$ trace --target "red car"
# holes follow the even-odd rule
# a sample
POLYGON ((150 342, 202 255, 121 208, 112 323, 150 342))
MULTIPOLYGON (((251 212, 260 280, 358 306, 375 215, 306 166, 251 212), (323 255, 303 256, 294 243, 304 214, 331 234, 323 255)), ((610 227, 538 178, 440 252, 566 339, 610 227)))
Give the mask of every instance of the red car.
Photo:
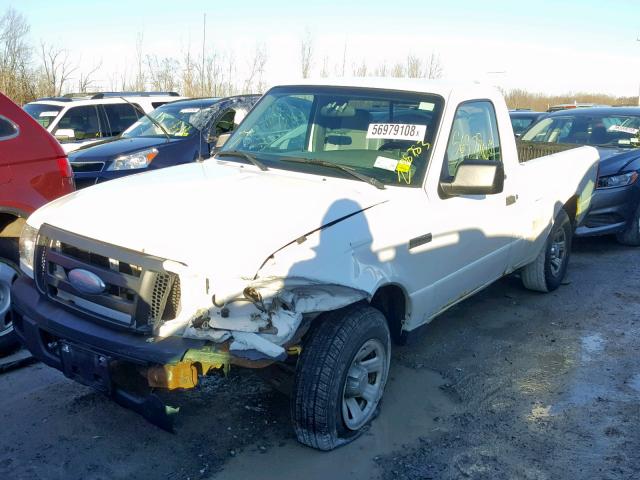
POLYGON ((18 241, 25 219, 37 208, 52 200, 75 190, 73 180, 72 172, 65 153, 59 143, 33 118, 4 95, 0 93, 0 355, 8 353, 17 346, 18 341, 13 331, 10 312, 10 286, 19 273, 17 264, 19 259, 18 241))

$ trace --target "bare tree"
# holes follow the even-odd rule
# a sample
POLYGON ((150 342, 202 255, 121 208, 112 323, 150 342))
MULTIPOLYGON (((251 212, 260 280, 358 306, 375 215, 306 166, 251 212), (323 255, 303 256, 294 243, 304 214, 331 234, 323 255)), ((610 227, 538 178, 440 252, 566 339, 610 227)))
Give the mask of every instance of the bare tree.
POLYGON ((178 85, 177 77, 178 78, 177 72, 179 68, 179 61, 169 57, 159 58, 155 55, 147 55, 146 57, 147 71, 152 90, 163 91, 173 91, 177 89, 178 85))
POLYGON ((408 55, 406 63, 406 76, 409 78, 422 78, 422 61, 417 57, 413 55, 408 55))
POLYGON ((309 30, 306 30, 305 34, 301 41, 300 55, 301 65, 301 73, 303 78, 308 78, 310 74, 313 63, 313 39, 309 30))
POLYGON ((405 75, 405 70, 404 65, 400 64, 402 63, 396 62, 398 63, 395 63, 391 70, 391 76, 399 78, 400 77, 404 77, 405 75))
POLYGON ((428 57, 426 62, 425 77, 429 79, 438 79, 442 78, 443 74, 443 68, 439 53, 437 56, 433 51, 429 57, 428 57))
POLYGON ((244 83, 243 89, 243 93, 263 92, 265 86, 263 80, 264 71, 267 60, 267 55, 265 46, 261 44, 255 46, 253 58, 249 61, 249 73, 244 83))
POLYGON ((42 67, 41 84, 44 95, 58 96, 62 95, 64 89, 71 77, 78 67, 70 64, 68 51, 51 45, 47 45, 43 40, 41 43, 41 57, 42 67))
POLYGON ((325 78, 329 76, 329 72, 328 65, 329 59, 326 55, 323 57, 323 61, 322 68, 320 73, 320 77, 325 78))
POLYGON ((24 16, 9 7, 0 19, 0 91, 22 104, 35 95, 35 88, 33 76, 31 71, 32 51, 26 39, 30 29, 24 16))
POLYGON ((368 67, 364 59, 363 59, 360 64, 355 65, 355 62, 352 66, 352 70, 353 76, 358 77, 363 77, 367 76, 368 67))
POLYGON ((196 72, 197 68, 192 57, 190 50, 189 50, 183 55, 181 79, 181 88, 184 95, 191 97, 195 96, 202 91, 202 85, 199 85, 196 77, 196 72))
POLYGON ((90 70, 85 73, 80 73, 78 84, 78 92, 84 93, 88 91, 90 87, 92 87, 95 82, 95 78, 92 78, 95 73, 100 69, 102 65, 102 61, 101 61, 90 70))
POLYGON ((385 63, 381 63, 376 67, 374 71, 374 75, 378 77, 384 77, 388 75, 388 70, 389 72, 388 65, 385 63))
POLYGON ((136 65, 137 69, 134 82, 132 86, 132 90, 137 91, 145 91, 146 79, 145 73, 143 69, 144 65, 143 42, 143 33, 139 32, 136 37, 136 65))

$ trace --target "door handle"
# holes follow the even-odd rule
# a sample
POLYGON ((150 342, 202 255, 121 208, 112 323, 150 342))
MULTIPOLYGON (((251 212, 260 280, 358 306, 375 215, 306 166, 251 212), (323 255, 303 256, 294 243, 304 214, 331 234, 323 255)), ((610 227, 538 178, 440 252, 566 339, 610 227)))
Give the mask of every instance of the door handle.
POLYGON ((510 195, 506 197, 506 206, 512 205, 513 204, 517 201, 518 197, 517 193, 516 195, 510 195))

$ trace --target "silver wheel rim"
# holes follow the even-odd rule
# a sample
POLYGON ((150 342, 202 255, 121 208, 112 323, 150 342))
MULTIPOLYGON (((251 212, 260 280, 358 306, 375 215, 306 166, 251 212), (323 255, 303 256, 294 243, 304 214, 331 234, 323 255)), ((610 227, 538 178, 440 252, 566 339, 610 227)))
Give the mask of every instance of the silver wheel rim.
POLYGON ((564 228, 560 228, 553 236, 550 251, 550 265, 551 273, 556 277, 560 272, 567 252, 566 241, 566 236, 564 228))
POLYGON ((371 419, 382 396, 387 377, 388 365, 387 353, 382 342, 376 339, 371 339, 364 343, 355 356, 348 370, 343 391, 342 404, 342 415, 345 425, 351 430, 358 430, 371 419))
POLYGON ((12 266, 0 261, 0 337, 9 334, 13 328, 9 313, 11 304, 10 288, 17 276, 17 272, 12 266))

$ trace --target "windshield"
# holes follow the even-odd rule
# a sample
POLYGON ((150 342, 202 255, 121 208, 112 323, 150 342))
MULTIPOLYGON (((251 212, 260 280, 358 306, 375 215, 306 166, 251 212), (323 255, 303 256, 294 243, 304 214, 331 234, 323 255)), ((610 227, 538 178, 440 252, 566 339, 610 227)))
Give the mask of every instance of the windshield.
MULTIPOLYGON (((170 104, 166 104, 147 114, 151 117, 164 128, 169 135, 176 138, 189 136, 195 133, 199 133, 207 124, 211 118, 213 112, 210 105, 204 106, 191 106, 170 104)), ((122 137, 128 138, 135 137, 164 137, 165 133, 153 122, 145 116, 143 116, 126 130, 122 133, 122 137)))
POLYGON ((62 109, 62 107, 54 105, 29 103, 24 106, 24 110, 38 122, 42 126, 47 129, 59 114, 62 109))
MULTIPOLYGON (((269 167, 302 171, 313 174, 353 177, 327 163, 354 170, 387 185, 420 186, 431 154, 431 147, 439 122, 443 106, 443 99, 435 95, 346 87, 277 87, 269 91, 246 118, 223 147, 222 152, 238 151, 248 153, 269 167)), ((225 155, 225 161, 234 158, 225 155)))
POLYGON ((640 146, 639 134, 640 130, 640 115, 612 114, 608 115, 567 115, 548 117, 533 125, 521 138, 525 141, 557 143, 564 143, 599 146, 610 146, 628 148, 635 148, 640 146))

